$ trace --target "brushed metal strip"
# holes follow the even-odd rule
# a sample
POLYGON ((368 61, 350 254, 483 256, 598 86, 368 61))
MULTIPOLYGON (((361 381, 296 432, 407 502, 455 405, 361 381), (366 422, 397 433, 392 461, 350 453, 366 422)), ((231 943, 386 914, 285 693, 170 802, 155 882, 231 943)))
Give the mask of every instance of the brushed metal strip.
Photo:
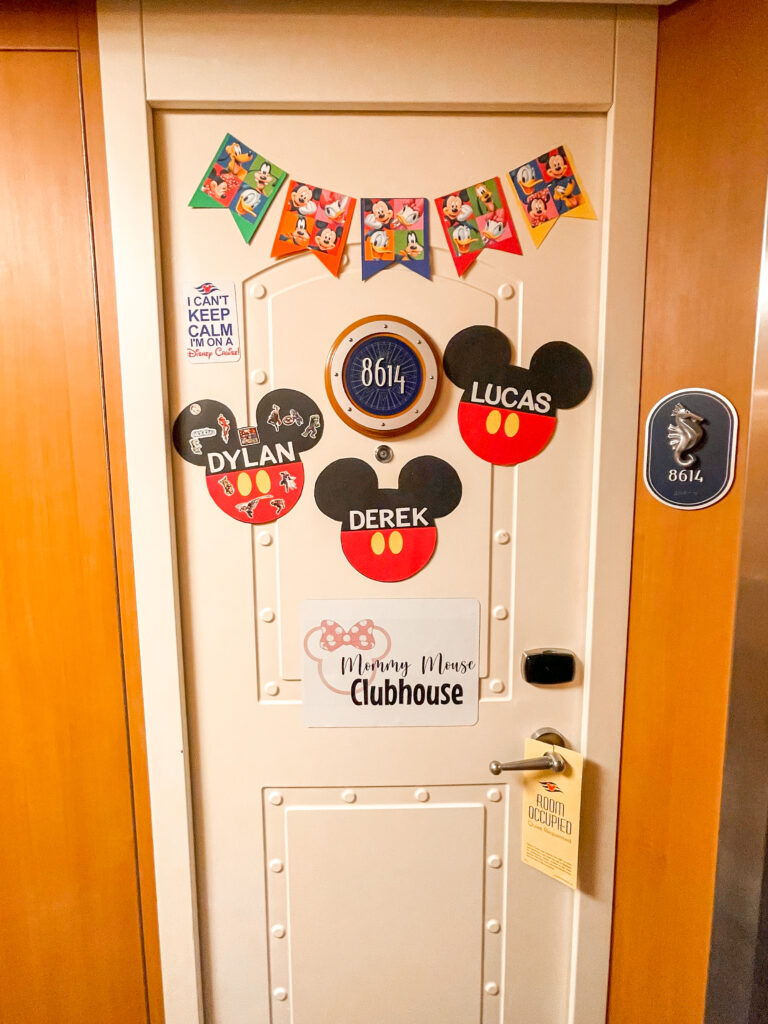
POLYGON ((735 621, 714 906, 704 1024, 764 1024, 768 1017, 768 210, 767 205, 758 307, 738 586, 735 621))

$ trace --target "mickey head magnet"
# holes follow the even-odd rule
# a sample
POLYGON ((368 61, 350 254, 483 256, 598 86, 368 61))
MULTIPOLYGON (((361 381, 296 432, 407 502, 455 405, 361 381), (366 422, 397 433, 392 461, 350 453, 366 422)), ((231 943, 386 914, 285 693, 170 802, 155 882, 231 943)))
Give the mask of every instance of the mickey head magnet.
POLYGON ((496 465, 514 465, 537 456, 552 438, 557 425, 557 410, 574 408, 585 399, 591 389, 593 378, 590 363, 581 351, 565 341, 551 341, 541 346, 532 356, 529 369, 511 364, 512 350, 508 338, 497 328, 479 325, 466 328, 455 335, 447 345, 443 359, 445 373, 463 392, 458 411, 459 430, 467 446, 482 459, 496 465))
POLYGON ((458 473, 446 462, 434 456, 423 456, 409 461, 400 471, 397 488, 380 489, 376 473, 365 461, 353 458, 337 460, 323 470, 316 481, 315 498, 318 508, 327 516, 340 522, 342 550, 350 564, 365 577, 382 582, 399 582, 413 576, 426 566, 433 554, 437 543, 436 519, 450 514, 461 501, 462 488, 458 473))
POLYGON ((215 504, 235 520, 253 525, 263 525, 280 519, 296 505, 302 493, 304 482, 304 468, 301 462, 301 453, 313 448, 322 437, 323 423, 319 407, 306 395, 293 389, 277 389, 263 396, 257 405, 255 425, 239 428, 230 407, 211 398, 190 403, 177 417, 173 429, 174 448, 186 461, 204 468, 208 490, 215 504))

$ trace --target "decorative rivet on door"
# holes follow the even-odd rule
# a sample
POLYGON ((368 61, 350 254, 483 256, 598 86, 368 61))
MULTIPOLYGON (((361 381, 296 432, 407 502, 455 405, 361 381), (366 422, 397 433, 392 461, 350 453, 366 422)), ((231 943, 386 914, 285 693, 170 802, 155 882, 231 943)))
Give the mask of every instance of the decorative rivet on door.
POLYGON ((266 294, 266 287, 262 283, 258 282, 250 285, 250 296, 255 299, 262 299, 266 294))
POLYGON ((491 919, 487 921, 486 927, 489 932, 495 934, 501 931, 501 923, 496 919, 491 919))
POLYGON ((489 867, 496 869, 500 868, 502 864, 502 859, 499 855, 493 854, 488 857, 487 862, 489 867))
POLYGON ((505 620, 508 616, 508 611, 506 607, 498 605, 493 608, 493 616, 498 620, 505 620))
POLYGON ((265 693, 270 696, 277 696, 280 691, 279 685, 274 682, 268 682, 265 686, 265 693))
POLYGON ((420 802, 428 802, 430 795, 428 791, 424 789, 417 789, 414 794, 415 799, 420 802))
POLYGON ((272 936, 278 939, 281 939, 285 936, 286 932, 285 926, 282 924, 276 924, 272 926, 271 931, 272 936))
POLYGON ((279 806, 283 803, 283 797, 282 793, 278 792, 272 792, 269 796, 269 801, 272 805, 279 806))
POLYGON ((500 790, 495 788, 487 790, 487 797, 490 801, 494 802, 498 802, 502 800, 502 795, 500 790))
POLYGON ((355 802, 357 798, 355 791, 349 789, 342 791, 341 798, 346 803, 350 804, 355 802))
POLYGON ((505 300, 511 299, 515 295, 515 290, 510 283, 505 282, 500 285, 497 290, 497 293, 500 299, 505 300))
POLYGON ((505 685, 503 680, 497 678, 491 680, 489 684, 489 689, 494 693, 500 693, 504 691, 505 685))
POLYGON ((273 541, 272 535, 265 531, 262 531, 258 536, 258 542, 261 546, 266 547, 271 545, 273 541))
POLYGON ((283 862, 279 859, 275 858, 269 862, 269 869, 274 873, 278 873, 282 872, 284 867, 283 862))
POLYGON ((509 543, 510 539, 510 533, 505 530, 498 530, 494 535, 494 539, 497 544, 501 545, 505 545, 509 543))
POLYGON ((265 608, 261 611, 260 616, 261 620, 266 623, 272 623, 275 619, 275 613, 273 609, 269 608, 265 608))
POLYGON ((494 996, 498 994, 499 990, 497 983, 490 981, 484 985, 485 991, 488 995, 494 996))
POLYGON ((267 382, 268 376, 266 371, 262 369, 256 369, 252 372, 251 376, 253 383, 258 385, 262 385, 267 382))
POLYGON ((278 987, 273 990, 273 995, 276 1000, 281 1001, 286 1001, 288 993, 286 989, 282 987, 278 987))

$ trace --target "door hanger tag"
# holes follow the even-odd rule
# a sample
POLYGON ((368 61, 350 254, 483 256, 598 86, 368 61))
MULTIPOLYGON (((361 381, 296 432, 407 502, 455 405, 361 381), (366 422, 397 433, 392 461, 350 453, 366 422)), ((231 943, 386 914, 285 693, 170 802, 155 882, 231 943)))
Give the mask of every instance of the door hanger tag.
POLYGON ((575 890, 577 878, 583 763, 583 756, 575 751, 529 738, 525 742, 524 758, 540 757, 545 753, 555 751, 566 761, 566 769, 560 773, 545 770, 525 772, 523 786, 521 858, 524 863, 575 890))

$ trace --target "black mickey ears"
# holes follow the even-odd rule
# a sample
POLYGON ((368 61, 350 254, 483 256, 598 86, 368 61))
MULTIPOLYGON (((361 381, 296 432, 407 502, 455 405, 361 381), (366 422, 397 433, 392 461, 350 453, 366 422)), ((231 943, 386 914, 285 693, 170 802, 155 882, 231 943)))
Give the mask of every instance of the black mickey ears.
POLYGON ((234 519, 253 525, 269 523, 281 518, 295 506, 303 490, 304 476, 301 453, 314 447, 322 437, 323 423, 319 408, 313 400, 301 392, 291 389, 277 389, 263 396, 257 407, 255 425, 239 428, 231 408, 215 400, 204 399, 191 403, 178 416, 173 427, 173 443, 176 450, 186 461, 204 468, 209 494, 217 505, 234 519))
POLYGON ((175 449, 185 460, 195 465, 208 467, 207 457, 209 453, 234 452, 240 444, 236 419, 231 409, 223 403, 210 399, 202 399, 189 405, 177 416, 174 423, 172 437, 175 449))
POLYGON ((495 327, 479 325, 460 330, 448 343, 443 358, 445 373, 452 382, 464 390, 458 413, 460 433, 470 449, 486 461, 499 465, 517 464, 539 454, 555 432, 557 408, 569 409, 580 403, 590 391, 593 378, 591 366, 581 351, 563 340, 545 343, 533 355, 529 369, 510 364, 512 353, 509 339, 495 327))
POLYGON ((320 473, 315 486, 315 499, 320 511, 340 522, 342 548, 350 564, 368 578, 384 582, 395 582, 409 578, 425 566, 433 554, 437 539, 436 519, 447 515, 455 509, 461 500, 462 488, 458 474, 447 462, 432 456, 424 456, 408 462, 400 472, 397 489, 380 489, 375 471, 364 461, 352 458, 337 460, 320 473))
POLYGON ((498 329, 490 326, 478 325, 461 330, 449 341, 444 354, 444 369, 450 380, 467 392, 471 392, 473 383, 512 386, 536 387, 549 393, 552 399, 553 413, 556 408, 571 408, 580 403, 590 392, 593 377, 590 363, 581 351, 564 341, 552 341, 541 346, 532 356, 529 370, 511 364, 512 350, 508 338, 498 329))
POLYGON ((530 362, 530 372, 541 385, 549 390, 556 408, 569 409, 581 403, 590 392, 593 381, 593 375, 590 363, 580 350, 564 341, 552 341, 541 346, 533 355, 530 362))
POLYGON ((277 389, 261 397, 256 409, 256 426, 262 442, 268 443, 279 442, 283 444, 290 442, 296 453, 307 451, 314 447, 322 437, 322 422, 319 408, 311 398, 303 393, 292 389, 277 389))

